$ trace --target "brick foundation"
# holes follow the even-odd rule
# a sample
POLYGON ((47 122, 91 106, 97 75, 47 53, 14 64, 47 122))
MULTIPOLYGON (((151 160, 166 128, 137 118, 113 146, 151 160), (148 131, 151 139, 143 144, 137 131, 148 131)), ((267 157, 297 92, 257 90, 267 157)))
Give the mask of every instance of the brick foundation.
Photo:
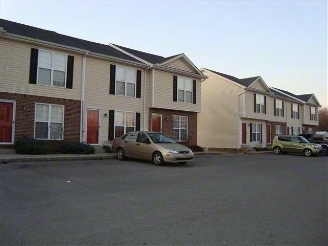
POLYGON ((34 138, 34 130, 35 108, 35 103, 45 103, 63 105, 65 106, 64 123, 64 140, 79 141, 80 139, 80 101, 78 100, 67 99, 46 97, 36 96, 31 95, 19 94, 0 92, 0 99, 4 99, 16 101, 15 131, 15 139, 17 139, 25 136, 34 138))
POLYGON ((181 111, 162 109, 152 108, 150 109, 149 110, 149 130, 151 130, 151 117, 152 113, 161 114, 162 116, 162 133, 166 135, 171 138, 173 137, 173 115, 186 116, 188 117, 188 141, 186 142, 179 142, 182 144, 188 146, 193 145, 197 145, 197 113, 195 112, 191 112, 181 111))

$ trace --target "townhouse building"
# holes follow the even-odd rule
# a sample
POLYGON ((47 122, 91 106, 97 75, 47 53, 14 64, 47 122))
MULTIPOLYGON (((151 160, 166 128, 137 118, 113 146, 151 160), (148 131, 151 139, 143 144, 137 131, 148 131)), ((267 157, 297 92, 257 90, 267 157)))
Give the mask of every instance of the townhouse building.
POLYGON ((266 147, 271 145, 275 135, 284 134, 290 134, 297 135, 301 133, 314 132, 318 124, 318 109, 320 105, 314 94, 296 95, 286 91, 268 86, 261 76, 240 79, 236 77, 208 69, 202 69, 203 74, 208 77, 202 84, 202 109, 200 114, 198 114, 198 145, 210 149, 238 149, 244 146, 251 147, 266 147))
POLYGON ((51 31, 0 19, 0 147, 12 147, 15 140, 23 136, 52 141, 57 140, 68 140, 84 142, 95 145, 101 145, 105 142, 133 130, 149 130, 162 132, 178 142, 187 145, 197 144, 197 116, 201 108, 201 82, 206 76, 195 66, 184 53, 166 57, 135 50, 113 44, 105 45, 64 35, 51 31))

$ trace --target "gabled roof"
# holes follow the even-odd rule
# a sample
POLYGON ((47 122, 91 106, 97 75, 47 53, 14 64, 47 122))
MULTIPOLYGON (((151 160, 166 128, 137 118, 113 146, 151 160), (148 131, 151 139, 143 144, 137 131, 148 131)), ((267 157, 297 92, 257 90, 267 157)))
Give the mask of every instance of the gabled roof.
POLYGON ((297 95, 297 97, 303 101, 308 102, 306 101, 310 101, 308 100, 314 95, 312 94, 304 94, 300 95, 297 95))
POLYGON ((299 102, 304 103, 305 103, 304 101, 297 97, 298 96, 294 94, 284 90, 273 87, 270 87, 270 89, 274 91, 274 95, 275 94, 282 97, 292 99, 299 102))
POLYGON ((9 33, 21 36, 35 39, 39 40, 58 44, 80 49, 85 50, 99 54, 110 56, 130 61, 137 62, 141 62, 107 45, 93 42, 80 39, 60 34, 56 32, 34 27, 14 22, 2 19, 0 19, 0 27, 2 27, 6 33, 9 33))
POLYGON ((255 80, 256 80, 261 76, 257 76, 253 77, 245 78, 239 80, 241 84, 245 86, 246 87, 250 86, 255 80))

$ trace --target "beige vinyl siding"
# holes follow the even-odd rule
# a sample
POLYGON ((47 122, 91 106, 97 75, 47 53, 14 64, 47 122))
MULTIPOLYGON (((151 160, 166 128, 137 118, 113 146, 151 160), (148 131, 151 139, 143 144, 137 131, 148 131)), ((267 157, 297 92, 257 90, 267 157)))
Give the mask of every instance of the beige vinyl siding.
POLYGON ((239 148, 241 134, 239 129, 240 127, 238 107, 238 95, 243 91, 242 87, 233 84, 209 72, 205 71, 205 75, 209 77, 202 84, 202 89, 201 93, 202 99, 201 111, 198 115, 197 136, 198 142, 197 144, 203 147, 214 148, 232 148, 236 149, 239 148))
POLYGON ((196 104, 191 103, 175 102, 173 100, 173 74, 165 71, 155 70, 155 82, 154 91, 155 89, 154 96, 155 100, 154 105, 155 108, 163 108, 167 109, 187 111, 196 112, 200 112, 201 108, 201 84, 200 79, 196 79, 196 104))
POLYGON ((270 110, 273 105, 271 104, 271 100, 267 100, 269 99, 269 96, 264 94, 259 93, 255 93, 258 94, 266 96, 266 114, 262 113, 255 113, 254 110, 254 92, 250 91, 245 91, 244 95, 245 99, 244 103, 243 101, 240 103, 245 104, 243 107, 245 106, 245 115, 243 115, 243 117, 248 118, 258 119, 265 120, 272 118, 273 113, 273 111, 271 116, 270 110))
POLYGON ((105 113, 109 114, 109 110, 115 110, 136 112, 140 112, 140 127, 143 128, 143 102, 144 74, 144 70, 141 70, 141 98, 128 97, 109 94, 110 76, 110 64, 120 65, 124 67, 124 65, 117 64, 102 60, 88 57, 86 60, 86 79, 85 90, 84 113, 84 139, 86 139, 86 111, 88 108, 92 109, 100 109, 100 139, 99 143, 101 144, 108 139, 109 118, 104 116, 105 113))
POLYGON ((308 103, 311 103, 316 105, 317 103, 314 99, 312 95, 311 97, 308 101, 308 103))
MULTIPOLYGON (((287 114, 287 110, 286 112, 287 106, 286 107, 287 103, 288 102, 284 101, 284 116, 275 116, 274 113, 275 108, 274 107, 274 99, 276 98, 268 97, 267 95, 267 120, 269 121, 282 122, 286 122, 287 114), (268 106, 269 105, 271 106, 268 106)), ((282 100, 280 99, 275 99, 278 100, 282 100)))
POLYGON ((166 66, 179 69, 182 70, 190 72, 197 73, 195 69, 187 62, 182 58, 178 58, 180 59, 177 59, 173 61, 166 64, 164 65, 166 66))
POLYGON ((310 125, 318 126, 319 122, 318 121, 318 108, 317 111, 317 119, 316 121, 312 120, 310 120, 310 110, 311 106, 309 105, 305 105, 303 106, 304 108, 304 120, 303 124, 310 125))
POLYGON ((0 76, 1 84, 0 90, 3 92, 23 94, 39 96, 44 96, 58 98, 62 98, 80 100, 81 88, 82 60, 82 56, 65 51, 61 51, 56 49, 44 48, 40 46, 34 46, 27 44, 1 38, 0 39, 0 76), (62 88, 38 85, 29 83, 30 60, 31 48, 43 49, 49 51, 53 51, 64 54, 74 56, 73 89, 62 88))
POLYGON ((252 88, 258 89, 264 91, 268 91, 268 90, 263 84, 262 82, 261 84, 261 80, 258 80, 256 81, 252 84, 249 86, 252 88))

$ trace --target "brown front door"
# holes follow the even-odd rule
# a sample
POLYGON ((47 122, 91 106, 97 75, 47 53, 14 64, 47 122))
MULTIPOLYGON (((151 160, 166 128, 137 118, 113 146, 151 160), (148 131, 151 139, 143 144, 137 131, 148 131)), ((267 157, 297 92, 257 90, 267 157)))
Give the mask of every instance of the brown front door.
POLYGON ((98 144, 99 142, 99 110, 88 110, 87 113, 87 143, 90 144, 98 144))
POLYGON ((271 125, 269 124, 267 124, 267 144, 271 144, 271 125))
POLYGON ((246 144, 247 139, 246 128, 246 123, 242 123, 242 144, 246 144))
POLYGON ((0 143, 12 143, 13 129, 13 103, 5 102, 0 102, 0 143))
POLYGON ((151 120, 151 131, 157 132, 161 132, 162 117, 161 115, 157 115, 153 114, 151 120))

